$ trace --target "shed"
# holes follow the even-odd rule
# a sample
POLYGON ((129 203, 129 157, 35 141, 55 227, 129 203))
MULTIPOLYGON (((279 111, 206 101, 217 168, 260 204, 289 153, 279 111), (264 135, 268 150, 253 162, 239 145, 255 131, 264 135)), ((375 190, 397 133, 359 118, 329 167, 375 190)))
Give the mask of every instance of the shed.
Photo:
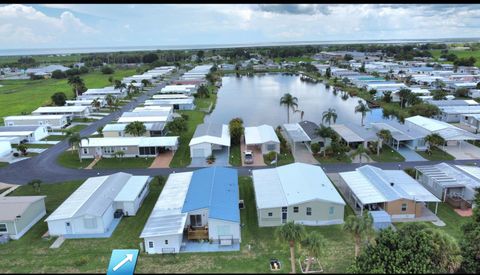
POLYGON ((373 220, 373 226, 376 231, 383 229, 385 229, 393 226, 392 221, 390 215, 386 212, 382 210, 379 210, 375 211, 370 211, 369 213, 371 216, 373 220))

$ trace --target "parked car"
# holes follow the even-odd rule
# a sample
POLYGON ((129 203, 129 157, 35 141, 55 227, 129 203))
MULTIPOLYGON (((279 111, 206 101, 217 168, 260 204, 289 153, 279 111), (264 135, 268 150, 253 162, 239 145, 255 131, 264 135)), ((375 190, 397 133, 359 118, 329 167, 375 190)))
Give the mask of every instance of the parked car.
POLYGON ((244 151, 244 163, 247 164, 253 164, 253 152, 249 150, 245 150, 247 151, 244 151))

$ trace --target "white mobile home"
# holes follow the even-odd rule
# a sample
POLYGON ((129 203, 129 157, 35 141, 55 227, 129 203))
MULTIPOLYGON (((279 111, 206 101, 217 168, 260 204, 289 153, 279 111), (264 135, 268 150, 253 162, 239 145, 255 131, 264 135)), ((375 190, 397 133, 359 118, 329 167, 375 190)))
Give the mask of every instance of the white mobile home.
POLYGON ((224 124, 201 124, 197 126, 197 127, 191 140, 189 144, 190 148, 190 154, 192 158, 206 158, 214 153, 212 151, 219 150, 230 149, 230 139, 229 126, 224 124))
POLYGON ((45 202, 44 200, 46 196, 4 196, 0 198, 0 235, 7 235, 14 240, 19 239, 34 225, 46 214, 45 202))
MULTIPOLYGON (((206 245, 216 248, 238 246, 241 241, 238 181, 238 174, 236 170, 222 167, 213 167, 187 172, 170 174, 168 179, 140 236, 144 240, 146 252, 150 254, 177 253, 187 250, 192 241, 205 240, 211 243, 206 245)), ((206 250, 196 251, 201 252, 206 250)))
POLYGON ((280 142, 272 126, 266 124, 254 127, 245 127, 244 135, 245 137, 245 144, 247 148, 254 147, 258 147, 262 154, 266 154, 273 151, 279 153, 280 153, 280 142))
POLYGON ((86 106, 57 106, 53 107, 40 107, 31 113, 34 115, 66 115, 70 118, 83 118, 90 114, 90 107, 86 106))
POLYGON ((172 120, 172 113, 170 112, 158 111, 151 112, 153 111, 139 111, 135 112, 124 112, 120 118, 118 119, 118 123, 130 123, 135 121, 139 121, 145 123, 154 123, 158 122, 161 123, 165 123, 171 120, 172 120))
POLYGON ((12 154, 12 150, 11 143, 9 141, 0 141, 0 158, 3 157, 8 156, 11 152, 12 154))
MULTIPOLYGON (((133 135, 131 135, 125 132, 125 127, 126 129, 127 124, 123 124, 119 123, 121 124, 106 124, 103 129, 103 131, 102 129, 103 137, 133 137, 133 135)), ((145 134, 142 136, 148 137, 152 137, 163 136, 164 134, 165 123, 157 122, 155 123, 144 123, 146 130, 145 134)))
POLYGON ((257 211, 258 223, 260 227, 279 226, 291 221, 302 224, 315 226, 316 225, 322 225, 339 224, 343 223, 345 203, 342 198, 321 168, 321 167, 313 165, 300 163, 291 164, 269 169, 258 169, 252 171, 257 211))
POLYGON ((91 98, 92 96, 94 97, 111 95, 118 98, 122 98, 126 96, 127 96, 127 89, 115 89, 114 86, 107 86, 109 87, 99 88, 95 88, 89 89, 82 94, 82 95, 78 97, 83 99, 87 97, 91 98))
POLYGON ((45 220, 48 225, 49 234, 53 236, 65 235, 69 238, 86 237, 93 234, 99 234, 112 233, 119 221, 120 217, 115 217, 114 214, 117 210, 121 210, 124 215, 133 215, 136 213, 148 191, 149 177, 143 176, 134 176, 130 174, 120 172, 111 175, 105 176, 92 177, 88 179, 76 190, 45 220), (121 201, 116 201, 117 196, 121 201), (132 194, 125 195, 125 192, 132 194))
POLYGON ((13 143, 17 144, 24 141, 29 142, 34 142, 39 141, 49 135, 46 126, 0 126, 0 136, 3 140, 8 139, 13 143))
POLYGON ((67 125, 68 121, 68 115, 23 115, 21 116, 9 116, 4 118, 4 124, 7 126, 45 126, 52 129, 60 129, 67 125))

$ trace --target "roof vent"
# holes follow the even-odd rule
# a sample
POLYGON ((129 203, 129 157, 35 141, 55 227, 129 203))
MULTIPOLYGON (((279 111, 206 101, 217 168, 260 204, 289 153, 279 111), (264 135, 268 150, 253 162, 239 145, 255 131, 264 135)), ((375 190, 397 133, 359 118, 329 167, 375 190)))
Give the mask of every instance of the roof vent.
POLYGON ((394 182, 392 182, 389 184, 393 187, 394 186, 394 182))

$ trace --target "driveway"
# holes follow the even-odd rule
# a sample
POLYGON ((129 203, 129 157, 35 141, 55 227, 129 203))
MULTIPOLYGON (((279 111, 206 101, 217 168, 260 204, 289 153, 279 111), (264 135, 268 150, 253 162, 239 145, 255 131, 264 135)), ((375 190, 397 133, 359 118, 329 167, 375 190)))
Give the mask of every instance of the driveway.
POLYGON ((461 141, 459 146, 445 146, 444 149, 447 153, 455 157, 455 159, 460 160, 465 160, 480 159, 480 148, 467 142, 463 141, 461 141))
POLYGON ((398 149, 394 149, 401 155, 405 158, 405 161, 423 161, 427 160, 425 159, 420 155, 413 150, 407 147, 402 146, 397 150, 398 149))
POLYGON ((319 162, 313 157, 312 153, 308 150, 307 145, 306 145, 302 143, 296 143, 295 147, 295 151, 293 153, 293 157, 294 155, 295 162, 307 163, 308 164, 319 164, 319 162))
POLYGON ((248 148, 252 151, 253 155, 253 163, 251 164, 245 164, 244 159, 244 152, 246 149, 246 147, 243 138, 240 145, 242 166, 266 166, 265 162, 264 161, 263 155, 259 147, 256 146, 248 148))
POLYGON ((173 158, 174 154, 173 151, 165 151, 167 152, 160 153, 154 160, 149 168, 168 168, 170 163, 173 158))
POLYGON ((202 157, 198 157, 194 158, 191 159, 191 164, 187 167, 201 167, 222 166, 230 166, 229 162, 228 147, 223 147, 223 149, 221 150, 214 150, 212 151, 214 156, 215 156, 215 162, 211 164, 206 163, 206 158, 202 157))

